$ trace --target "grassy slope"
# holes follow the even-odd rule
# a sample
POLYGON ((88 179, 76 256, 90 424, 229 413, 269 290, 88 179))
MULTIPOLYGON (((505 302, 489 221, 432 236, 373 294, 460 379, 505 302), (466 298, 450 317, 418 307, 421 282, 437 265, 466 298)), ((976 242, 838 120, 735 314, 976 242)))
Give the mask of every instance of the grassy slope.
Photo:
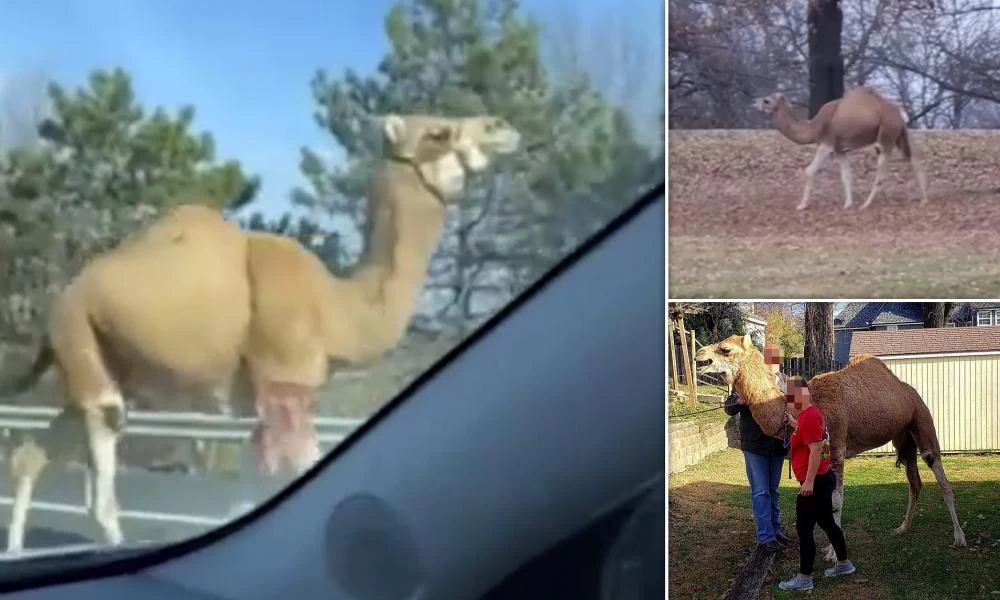
MULTIPOLYGON (((817 556, 814 598, 1000 598, 1000 456, 945 456, 944 465, 956 497, 956 508, 970 547, 949 549, 953 537, 950 519, 931 471, 921 463, 920 470, 924 486, 910 533, 893 537, 889 531, 899 525, 905 512, 907 494, 904 470, 894 468, 894 458, 854 458, 846 466, 844 523, 849 553, 859 570, 854 575, 825 581, 820 570, 829 565, 817 556)), ((671 598, 721 598, 727 592, 754 546, 754 529, 742 455, 737 450, 724 450, 685 471, 669 477, 669 593, 671 598)), ((775 569, 761 590, 761 598, 791 598, 797 595, 776 589, 777 581, 797 572, 797 545, 779 554, 775 569)), ((780 487, 782 521, 794 533, 794 497, 798 485, 787 478, 787 464, 780 487)), ((826 545, 826 537, 817 527, 816 538, 819 547, 826 545)))
POLYGON ((905 297, 967 297, 1000 296, 1000 130, 916 131, 912 135, 928 174, 929 203, 921 207, 918 188, 906 164, 896 159, 890 161, 887 176, 870 208, 859 212, 874 179, 875 153, 869 149, 851 156, 855 208, 843 211, 843 191, 838 167, 831 160, 817 176, 808 210, 796 211, 803 189, 803 170, 815 153, 815 146, 798 146, 771 130, 669 131, 669 234, 670 291, 672 297, 783 297, 806 298, 894 296, 905 297))

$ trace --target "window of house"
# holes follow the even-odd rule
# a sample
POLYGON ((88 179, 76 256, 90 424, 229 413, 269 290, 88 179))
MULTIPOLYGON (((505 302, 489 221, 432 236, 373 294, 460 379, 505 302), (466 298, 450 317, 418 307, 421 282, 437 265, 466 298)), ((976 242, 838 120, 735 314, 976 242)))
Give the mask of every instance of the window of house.
POLYGON ((993 311, 984 310, 977 312, 977 317, 976 326, 986 326, 993 325, 992 317, 993 315, 993 311))

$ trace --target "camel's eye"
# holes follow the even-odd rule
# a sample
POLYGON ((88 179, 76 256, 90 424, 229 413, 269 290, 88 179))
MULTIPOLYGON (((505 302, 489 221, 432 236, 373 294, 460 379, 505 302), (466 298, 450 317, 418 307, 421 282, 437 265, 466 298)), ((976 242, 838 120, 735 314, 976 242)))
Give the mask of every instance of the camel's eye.
POLYGON ((724 347, 719 347, 719 353, 723 355, 727 355, 731 352, 730 348, 724 347))

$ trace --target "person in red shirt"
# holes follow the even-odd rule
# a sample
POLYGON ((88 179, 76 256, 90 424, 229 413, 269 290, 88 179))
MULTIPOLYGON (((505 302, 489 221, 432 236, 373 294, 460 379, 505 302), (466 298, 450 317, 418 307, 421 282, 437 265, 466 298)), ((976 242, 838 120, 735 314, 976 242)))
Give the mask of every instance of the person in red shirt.
POLYGON ((808 383, 800 378, 790 378, 787 383, 786 402, 796 416, 789 415, 789 423, 793 429, 790 442, 790 459, 793 472, 800 485, 800 490, 796 500, 796 528, 799 539, 800 568, 797 576, 778 584, 781 590, 809 590, 813 589, 812 572, 816 549, 813 531, 817 523, 826 533, 836 552, 838 564, 824 571, 827 577, 855 573, 855 566, 848 560, 845 538, 833 515, 832 496, 836 483, 836 476, 830 468, 829 440, 826 432, 824 416, 817 406, 812 404, 808 383))

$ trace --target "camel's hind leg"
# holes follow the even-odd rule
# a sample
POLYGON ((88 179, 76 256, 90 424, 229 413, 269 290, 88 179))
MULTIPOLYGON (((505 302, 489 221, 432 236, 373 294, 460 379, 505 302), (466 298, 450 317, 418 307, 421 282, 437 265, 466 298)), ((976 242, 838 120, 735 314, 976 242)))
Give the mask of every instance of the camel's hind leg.
POLYGON ((887 149, 876 146, 878 153, 876 164, 876 168, 875 177, 871 191, 866 200, 859 208, 864 209, 868 207, 877 193, 879 185, 883 176, 888 155, 887 149))
POLYGON ((852 175, 847 153, 838 155, 840 166, 842 183, 844 188, 845 196, 845 201, 844 208, 847 209, 853 206, 852 185, 852 175))
POLYGON ((940 487, 944 501, 948 508, 954 528, 954 546, 963 548, 967 545, 964 533, 959 522, 954 504, 954 497, 952 489, 943 469, 940 450, 933 421, 929 409, 920 401, 915 417, 911 425, 912 432, 921 456, 927 465, 931 468, 940 487))
POLYGON ((805 185, 802 199, 799 205, 797 206, 797 210, 802 210, 806 208, 810 198, 814 176, 821 168, 828 157, 832 154, 834 150, 832 146, 825 144, 820 144, 812 162, 805 168, 805 185))
POLYGON ((944 501, 948 508, 953 523, 954 531, 954 545, 957 547, 967 547, 966 539, 957 516, 952 488, 944 472, 940 454, 924 456, 925 461, 931 468, 941 489, 944 501))
POLYGON ((897 466, 904 463, 908 482, 908 503, 904 519, 900 526, 892 531, 895 536, 906 532, 910 529, 922 485, 917 463, 917 445, 908 429, 893 442, 897 452, 897 466))
POLYGON ((68 408, 62 411, 51 421, 47 430, 41 434, 41 446, 32 441, 21 444, 13 453, 11 459, 10 474, 15 486, 15 494, 8 533, 7 552, 17 552, 23 549, 26 524, 34 486, 44 469, 50 461, 61 462, 80 451, 85 444, 81 414, 76 409, 68 408))
POLYGON ((910 166, 913 171, 921 192, 921 205, 926 204, 928 200, 926 174, 922 165, 912 154, 909 160, 910 166))

